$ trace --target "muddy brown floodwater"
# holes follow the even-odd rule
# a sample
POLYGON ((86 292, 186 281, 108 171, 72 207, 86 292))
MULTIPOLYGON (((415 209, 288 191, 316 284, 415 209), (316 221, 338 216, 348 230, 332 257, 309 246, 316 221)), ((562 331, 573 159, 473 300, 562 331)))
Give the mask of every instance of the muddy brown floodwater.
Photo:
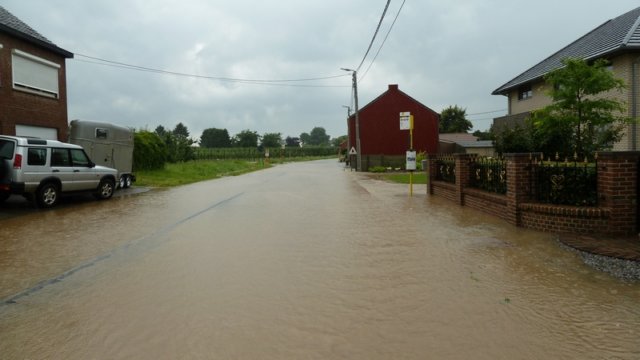
POLYGON ((511 227, 502 221, 437 198, 426 197, 424 186, 417 187, 411 199, 405 185, 390 184, 346 171, 334 160, 285 165, 251 174, 98 202, 90 201, 72 202, 50 211, 32 210, 0 221, 0 359, 480 359, 640 359, 640 284, 624 282, 584 266, 576 254, 561 249, 550 235, 511 227))

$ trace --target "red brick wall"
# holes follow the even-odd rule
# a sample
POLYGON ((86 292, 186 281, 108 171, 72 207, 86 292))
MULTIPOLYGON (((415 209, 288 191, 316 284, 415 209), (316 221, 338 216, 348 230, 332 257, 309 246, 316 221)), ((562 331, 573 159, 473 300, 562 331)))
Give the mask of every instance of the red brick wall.
POLYGON ((15 124, 49 127, 58 129, 58 138, 66 141, 68 129, 65 58, 61 56, 21 40, 0 32, 0 43, 3 47, 0 51, 0 134, 15 135, 15 124), (17 49, 53 62, 60 65, 59 74, 59 98, 55 99, 19 91, 13 89, 11 62, 13 49, 17 49))
POLYGON ((556 232, 561 233, 563 232, 585 234, 596 233, 609 233, 608 225, 611 220, 609 209, 603 208, 599 208, 577 207, 527 203, 520 206, 522 211, 521 216, 521 223, 523 227, 544 231, 556 232))
POLYGON ((464 189, 464 205, 500 218, 507 220, 507 199, 505 195, 493 194, 485 191, 474 189, 464 189))
POLYGON ((598 167, 598 189, 599 203, 597 207, 586 207, 564 206, 534 203, 530 197, 531 178, 529 154, 507 154, 507 194, 503 196, 475 189, 468 188, 468 180, 459 180, 463 176, 468 178, 468 156, 456 154, 456 185, 433 180, 436 170, 435 163, 436 155, 428 155, 428 182, 427 186, 429 195, 442 196, 461 205, 468 206, 504 219, 515 225, 542 231, 580 233, 596 233, 612 235, 630 235, 638 233, 637 215, 638 209, 637 179, 639 170, 640 152, 608 152, 599 154, 598 167))
POLYGON ((440 196, 457 203, 458 198, 455 185, 442 182, 434 182, 433 185, 431 194, 440 196))

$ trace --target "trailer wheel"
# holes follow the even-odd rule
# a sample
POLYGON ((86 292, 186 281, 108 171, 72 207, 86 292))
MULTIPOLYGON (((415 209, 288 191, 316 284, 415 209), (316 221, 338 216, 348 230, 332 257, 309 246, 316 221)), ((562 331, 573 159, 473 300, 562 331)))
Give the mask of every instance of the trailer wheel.
POLYGON ((125 186, 125 188, 127 188, 131 187, 132 183, 132 177, 130 175, 126 175, 125 186))
POLYGON ((127 175, 122 175, 119 179, 118 184, 119 182, 118 187, 121 189, 126 188, 126 181, 127 175))

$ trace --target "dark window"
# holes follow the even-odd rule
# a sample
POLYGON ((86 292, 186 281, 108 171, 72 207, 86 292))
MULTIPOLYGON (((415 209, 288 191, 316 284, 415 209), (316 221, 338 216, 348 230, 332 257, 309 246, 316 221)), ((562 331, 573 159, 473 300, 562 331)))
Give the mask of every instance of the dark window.
POLYGON ((88 167, 89 167, 89 160, 87 156, 83 150, 77 149, 72 149, 71 151, 71 155, 73 162, 73 166, 88 167))
POLYGON ((518 98, 519 100, 523 100, 531 98, 533 95, 532 89, 531 85, 524 85, 518 88, 518 98))
POLYGON ((68 149, 60 149, 54 148, 53 150, 52 148, 51 162, 51 166, 61 166, 66 167, 71 166, 71 162, 70 155, 68 149))
POLYGON ((28 149, 27 158, 27 163, 28 165, 37 166, 42 166, 46 164, 46 155, 47 151, 46 148, 30 148, 28 149))
POLYGON ((96 138, 101 139, 107 139, 108 133, 108 129, 96 128, 96 132, 95 134, 96 138))
POLYGON ((13 155, 15 146, 15 142, 8 140, 0 140, 0 158, 9 159, 13 159, 13 155))

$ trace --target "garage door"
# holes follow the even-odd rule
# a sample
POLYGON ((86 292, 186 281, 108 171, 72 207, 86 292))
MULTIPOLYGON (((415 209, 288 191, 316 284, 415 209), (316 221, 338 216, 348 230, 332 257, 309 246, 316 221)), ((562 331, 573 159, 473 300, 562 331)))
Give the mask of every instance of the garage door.
POLYGON ((26 136, 37 137, 45 139, 54 140, 58 140, 57 129, 55 128, 42 127, 25 125, 16 125, 16 136, 26 136))

